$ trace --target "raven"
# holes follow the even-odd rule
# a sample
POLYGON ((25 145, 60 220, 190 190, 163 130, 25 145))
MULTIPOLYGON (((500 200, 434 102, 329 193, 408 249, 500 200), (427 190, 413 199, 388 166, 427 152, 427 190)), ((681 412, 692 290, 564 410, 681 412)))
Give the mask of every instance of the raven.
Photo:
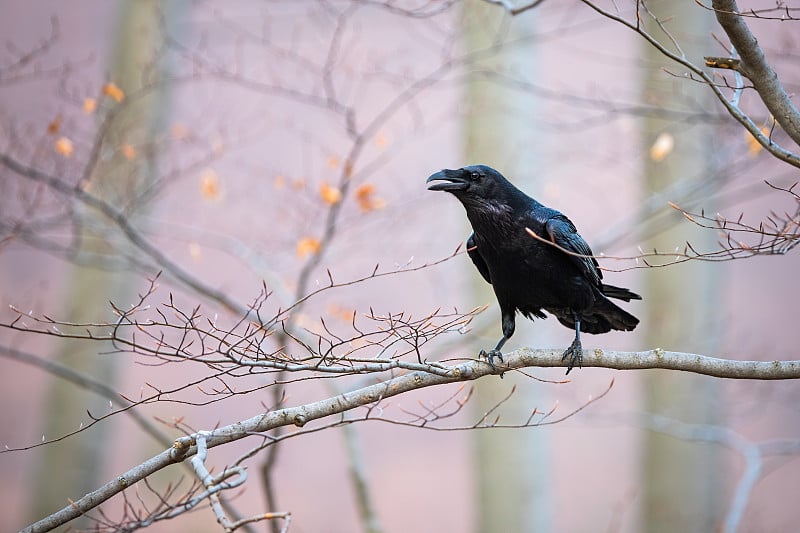
POLYGON ((494 369, 493 358, 503 359, 500 350, 515 331, 515 315, 518 311, 528 318, 547 318, 543 310, 555 316, 561 324, 576 331, 573 343, 563 352, 562 361, 569 356, 567 375, 575 365, 582 365, 582 350, 580 332, 599 334, 614 330, 633 331, 639 320, 613 303, 608 298, 628 301, 642 298, 628 289, 602 284, 602 274, 590 248, 569 219, 557 210, 544 206, 517 188, 495 169, 484 165, 473 165, 456 170, 444 169, 428 177, 429 190, 450 192, 462 203, 473 230, 467 241, 468 255, 484 279, 492 285, 501 310, 503 335, 493 350, 479 352, 494 369), (534 238, 527 230, 531 231, 547 242, 534 238))

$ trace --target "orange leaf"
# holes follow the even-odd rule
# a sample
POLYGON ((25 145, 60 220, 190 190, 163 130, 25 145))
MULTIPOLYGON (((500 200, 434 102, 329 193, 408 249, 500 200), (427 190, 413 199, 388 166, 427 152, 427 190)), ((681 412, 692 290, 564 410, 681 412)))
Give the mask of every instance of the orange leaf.
MULTIPOLYGON (((760 153, 763 148, 757 139, 746 131, 745 130, 747 144, 748 148, 748 154, 750 157, 754 157, 760 153)), ((765 127, 760 129, 762 134, 768 137, 769 135, 769 129, 765 127)))
POLYGON ((355 196, 362 211, 366 212, 385 207, 386 203, 383 199, 374 197, 375 187, 369 183, 364 183, 355 190, 355 196))
POLYGON ((285 176, 281 175, 277 175, 274 180, 274 187, 277 189, 284 189, 286 186, 286 180, 285 176))
POLYGON ((74 147, 72 142, 69 138, 65 137, 60 137, 55 143, 54 147, 56 152, 66 157, 71 156, 74 151, 74 147))
POLYGON ((341 191, 337 188, 331 186, 326 183, 322 183, 320 187, 320 195, 323 201, 331 205, 338 204, 341 200, 341 191))
POLYGON ((319 252, 321 244, 318 240, 311 237, 306 237, 299 240, 296 247, 296 253, 299 258, 303 258, 310 254, 315 254, 319 252))
POLYGON ((83 102, 83 111, 88 114, 92 113, 96 110, 97 104, 96 99, 92 98, 85 98, 83 102))
POLYGON ((59 115, 52 121, 48 124, 47 131, 48 134, 55 135, 60 130, 62 119, 63 118, 59 115))
POLYGON ((353 309, 348 309, 339 305, 335 303, 330 303, 327 308, 328 314, 349 323, 352 322, 357 312, 353 309))
POLYGON ((118 87, 115 83, 110 82, 103 86, 102 90, 103 94, 113 99, 118 103, 123 101, 125 97, 124 91, 118 87))
POLYGON ((218 176, 213 169, 207 169, 201 176, 200 191, 202 196, 207 200, 217 200, 220 196, 220 185, 218 176))
POLYGON ((136 149, 130 144, 126 143, 121 146, 120 149, 124 157, 129 160, 133 160, 136 156, 136 149))
POLYGON ((360 200, 364 198, 368 197, 374 193, 375 188, 373 184, 368 183, 364 183, 358 187, 355 191, 356 197, 360 200))

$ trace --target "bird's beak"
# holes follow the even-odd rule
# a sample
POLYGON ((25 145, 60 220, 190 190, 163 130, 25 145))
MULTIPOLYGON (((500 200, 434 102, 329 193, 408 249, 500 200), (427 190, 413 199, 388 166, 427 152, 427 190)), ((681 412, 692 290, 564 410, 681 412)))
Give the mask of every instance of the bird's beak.
POLYGON ((466 190, 469 186, 469 182, 465 179, 461 170, 456 170, 444 169, 427 178, 426 183, 435 182, 427 188, 428 190, 437 191, 446 191, 450 192, 466 190))

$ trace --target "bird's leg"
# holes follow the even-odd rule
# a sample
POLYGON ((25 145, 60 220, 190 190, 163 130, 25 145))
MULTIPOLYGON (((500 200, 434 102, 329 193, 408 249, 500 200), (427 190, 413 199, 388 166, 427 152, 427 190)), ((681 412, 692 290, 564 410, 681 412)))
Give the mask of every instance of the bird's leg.
POLYGON ((582 368, 582 345, 580 339, 580 314, 575 312, 573 314, 575 321, 575 327, 576 335, 571 345, 564 352, 562 356, 562 361, 569 355, 570 357, 566 373, 567 375, 573 369, 576 364, 580 368, 582 368))
MULTIPOLYGON (((504 362, 502 354, 500 350, 505 343, 509 339, 505 335, 500 339, 495 348, 487 352, 483 349, 479 352, 479 356, 487 359, 487 362, 491 367, 493 371, 496 371, 496 368, 492 360, 496 357, 502 362, 504 362)), ((501 375, 502 378, 502 372, 501 375)))
MULTIPOLYGON (((500 350, 509 338, 513 335, 515 328, 514 312, 510 313, 503 313, 502 322, 503 335, 502 337, 494 348, 488 352, 482 349, 479 353, 479 357, 485 358, 493 371, 497 370, 493 361, 495 357, 504 362, 502 354, 500 350)), ((500 371, 500 377, 503 378, 503 373, 500 371)))

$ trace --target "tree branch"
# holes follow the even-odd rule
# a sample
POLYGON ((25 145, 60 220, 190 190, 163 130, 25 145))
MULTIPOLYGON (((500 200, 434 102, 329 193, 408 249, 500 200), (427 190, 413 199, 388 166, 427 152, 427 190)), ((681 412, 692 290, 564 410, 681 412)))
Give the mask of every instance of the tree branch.
MULTIPOLYGON (((491 374, 529 367, 566 367, 561 350, 523 348, 505 355, 506 361, 494 371, 484 361, 472 360, 449 367, 446 375, 417 371, 312 403, 263 413, 248 419, 204 433, 205 443, 209 449, 283 426, 293 425, 301 427, 311 421, 347 412, 358 407, 367 406, 396 395, 436 385, 473 380, 491 374)), ((667 351, 657 348, 646 352, 626 352, 597 349, 584 351, 583 366, 627 370, 656 368, 691 372, 715 377, 741 379, 800 379, 800 360, 786 361, 739 361, 715 358, 702 355, 667 351)), ((191 435, 176 440, 173 446, 121 475, 55 513, 25 528, 24 533, 48 531, 66 523, 89 511, 144 478, 168 466, 182 461, 196 454, 196 437, 191 435)))
POLYGON ((681 54, 677 54, 668 49, 655 38, 643 29, 638 18, 633 22, 627 20, 620 15, 604 9, 591 0, 579 0, 585 5, 599 14, 628 28, 638 34, 663 55, 688 69, 691 73, 692 79, 698 78, 708 86, 724 106, 730 115, 740 123, 758 142, 764 149, 778 159, 800 169, 800 155, 784 148, 779 145, 768 135, 761 131, 760 127, 733 101, 729 101, 723 91, 708 74, 681 54))
MULTIPOLYGON (((597 349, 584 351, 583 368, 594 367, 622 370, 659 369, 684 371, 721 378, 773 380, 800 378, 800 360, 778 361, 742 361, 717 358, 696 354, 663 350, 659 348, 641 352, 628 352, 597 349)), ((563 350, 522 348, 505 356, 507 365, 498 365, 498 372, 529 367, 567 367, 567 361, 561 361, 563 350)), ((485 366, 482 362, 474 362, 478 365, 485 366)))
POLYGON ((717 20, 724 30, 741 58, 742 66, 741 70, 750 80, 766 106, 784 130, 794 142, 800 145, 800 113, 793 103, 783 87, 775 72, 767 61, 763 51, 739 12, 739 8, 734 0, 712 0, 712 5, 717 20))
POLYGON ((756 484, 764 475, 764 464, 767 456, 797 454, 800 450, 800 441, 792 440, 783 440, 758 443, 750 440, 728 427, 700 424, 692 424, 649 413, 638 422, 645 428, 689 442, 714 443, 725 447, 741 455, 745 463, 744 471, 740 476, 726 515, 722 530, 726 533, 734 533, 739 529, 745 509, 756 484))
POLYGON ((71 186, 66 182, 39 170, 25 165, 5 154, 0 154, 0 164, 20 176, 44 185, 69 198, 73 198, 87 206, 97 210, 114 223, 128 240, 133 245, 149 257, 158 265, 179 281, 203 296, 217 302, 228 310, 241 315, 246 309, 231 298, 223 291, 217 290, 207 285, 167 257, 165 253, 143 236, 131 223, 124 213, 112 205, 84 190, 80 187, 71 186))

